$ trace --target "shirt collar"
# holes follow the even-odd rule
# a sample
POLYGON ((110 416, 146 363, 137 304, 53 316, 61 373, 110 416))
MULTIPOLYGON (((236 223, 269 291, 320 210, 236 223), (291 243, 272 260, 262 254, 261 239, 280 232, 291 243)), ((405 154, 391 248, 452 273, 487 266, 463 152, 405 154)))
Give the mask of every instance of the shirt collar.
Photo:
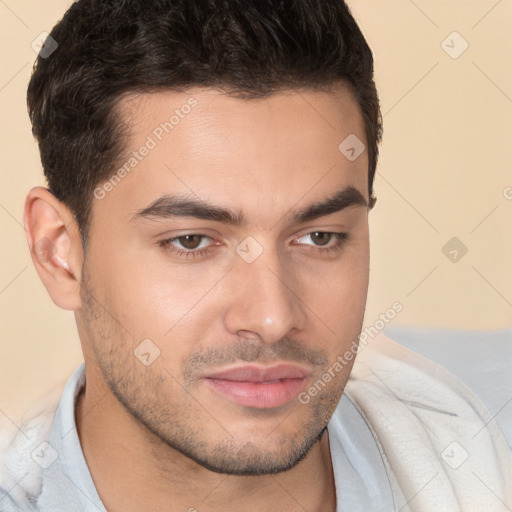
MULTIPOLYGON (((394 509, 392 492, 379 449, 366 422, 349 398, 344 393, 328 425, 328 431, 337 497, 337 512, 353 512, 357 511, 374 512, 394 509)), ((43 483, 38 505, 42 511, 73 510, 97 512, 107 512, 98 494, 84 456, 76 428, 75 411, 77 398, 85 383, 85 363, 80 363, 66 384, 56 411, 49 440, 50 445, 57 455, 56 460, 43 471, 43 483)))
POLYGON ((81 363, 76 369, 66 384, 56 411, 50 436, 49 444, 57 452, 57 457, 53 463, 43 471, 43 482, 41 494, 37 503, 41 510, 81 510, 99 512, 107 512, 99 496, 95 487, 81 447, 76 427, 75 414, 76 400, 85 383, 85 363, 81 363))

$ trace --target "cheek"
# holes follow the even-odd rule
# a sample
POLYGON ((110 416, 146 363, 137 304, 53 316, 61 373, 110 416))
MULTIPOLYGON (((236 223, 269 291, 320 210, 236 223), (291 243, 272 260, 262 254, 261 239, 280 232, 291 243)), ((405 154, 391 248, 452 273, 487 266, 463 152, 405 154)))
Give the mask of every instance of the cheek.
POLYGON ((318 273, 313 280, 311 275, 304 286, 302 294, 305 304, 316 314, 309 314, 319 336, 325 332, 326 346, 333 359, 346 351, 353 341, 357 339, 361 331, 364 318, 369 279, 369 264, 368 243, 362 240, 360 244, 353 244, 336 263, 318 273))
POLYGON ((340 258, 328 264, 319 265, 318 270, 312 269, 304 272, 303 289, 305 303, 314 301, 322 315, 338 318, 344 321, 350 320, 355 315, 357 321, 358 313, 365 307, 369 278, 369 259, 368 242, 363 238, 354 242, 344 249, 340 258))
POLYGON ((329 282, 329 286, 323 288, 323 293, 319 293, 315 296, 309 294, 306 303, 317 315, 310 318, 316 324, 318 333, 325 333, 330 341, 328 345, 333 350, 340 350, 359 335, 362 325, 366 302, 366 286, 362 278, 358 280, 353 274, 348 278, 343 279, 343 275, 337 279, 333 277, 329 282))
POLYGON ((203 325, 208 324, 207 313, 213 314, 214 307, 209 299, 209 291, 213 289, 223 273, 215 266, 188 264, 173 265, 162 257, 155 259, 141 255, 128 259, 124 253, 115 255, 112 259, 116 264, 110 266, 110 272, 104 278, 104 286, 108 295, 107 301, 111 304, 112 314, 133 337, 142 339, 147 338, 153 339, 163 349, 171 343, 173 339, 179 338, 181 347, 186 351, 187 339, 198 339, 203 325), (203 313, 198 318, 198 311, 203 313))

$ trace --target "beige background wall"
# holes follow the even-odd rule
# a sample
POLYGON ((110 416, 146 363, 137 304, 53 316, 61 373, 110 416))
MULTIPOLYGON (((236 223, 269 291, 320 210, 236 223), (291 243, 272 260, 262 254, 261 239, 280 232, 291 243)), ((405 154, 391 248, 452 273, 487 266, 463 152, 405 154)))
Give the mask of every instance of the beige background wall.
MULTIPOLYGON (((509 0, 462 1, 424 0, 350 0, 350 5, 376 57, 376 75, 384 119, 384 138, 375 186, 379 202, 371 214, 372 258, 370 290, 365 325, 370 326, 396 301, 402 302, 404 310, 393 320, 393 324, 483 330, 512 326, 512 169, 510 161, 512 106, 511 36, 512 4, 509 0), (458 247, 441 248, 454 236, 469 249, 462 258, 458 247), (451 262, 456 250, 460 261, 451 262)), ((10 420, 52 386, 64 382, 82 359, 73 313, 59 309, 52 303, 31 264, 22 222, 25 194, 34 185, 45 185, 36 145, 32 138, 25 103, 26 88, 35 55, 30 43, 43 31, 49 31, 71 2, 66 0, 0 0, 1 75, 0 86, 1 125, 0 224, 1 233, 0 306, 0 423, 10 420)))

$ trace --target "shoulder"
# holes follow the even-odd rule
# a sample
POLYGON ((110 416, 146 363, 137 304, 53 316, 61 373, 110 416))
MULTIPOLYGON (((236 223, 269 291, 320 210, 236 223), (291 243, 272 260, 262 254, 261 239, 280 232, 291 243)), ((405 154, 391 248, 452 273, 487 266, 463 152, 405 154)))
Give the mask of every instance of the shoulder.
MULTIPOLYGON (((475 387, 450 371, 446 367, 419 353, 406 347, 380 332, 374 339, 360 347, 346 390, 348 395, 353 398, 362 407, 367 406, 371 410, 376 409, 379 404, 373 403, 376 398, 389 402, 388 407, 411 410, 415 416, 422 419, 431 417, 433 412, 439 427, 452 427, 461 421, 472 422, 477 426, 483 421, 485 425, 490 422, 489 429, 497 436, 504 440, 503 433, 486 404, 475 391, 475 387)), ((471 361, 467 361, 475 374, 475 366, 471 361)), ((459 359, 464 359, 464 353, 460 352, 459 359)), ((495 387, 500 386, 499 382, 495 381, 495 387)), ((465 423, 468 428, 471 423, 465 423)))
POLYGON ((441 366, 462 381, 485 405, 496 419, 512 451, 512 409, 510 405, 511 400, 512 378, 510 367, 512 360, 512 328, 489 331, 478 331, 438 328, 420 328, 400 326, 386 329, 386 334, 403 346, 441 366))
POLYGON ((2 428, 0 434, 0 484, 0 511, 7 512, 22 510, 27 511, 37 510, 34 505, 41 490, 44 463, 41 458, 50 435, 55 414, 62 389, 56 388, 44 396, 17 422, 10 424, 9 428, 2 428))
POLYGON ((451 500, 462 510, 492 510, 494 497, 488 490, 492 487, 503 498, 512 500, 512 458, 505 436, 493 415, 482 401, 465 383, 440 365, 402 346, 380 332, 376 337, 360 348, 345 392, 367 423, 382 454, 390 480, 398 495, 406 496, 414 489, 419 490, 428 483, 421 498, 435 510, 438 497, 451 500), (480 476, 489 487, 483 487, 474 475, 480 476))

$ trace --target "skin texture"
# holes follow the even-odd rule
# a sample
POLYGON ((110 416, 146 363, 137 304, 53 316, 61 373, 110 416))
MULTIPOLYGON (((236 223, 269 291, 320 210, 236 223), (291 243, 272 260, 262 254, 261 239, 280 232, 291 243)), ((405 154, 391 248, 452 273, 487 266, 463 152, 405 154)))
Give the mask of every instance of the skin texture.
POLYGON ((25 224, 34 264, 54 303, 74 312, 86 364, 86 386, 76 406, 77 427, 84 454, 99 494, 109 512, 145 510, 252 511, 333 511, 336 501, 326 425, 339 401, 353 364, 347 365, 305 405, 295 397, 279 407, 251 407, 234 403, 207 386, 205 375, 250 363, 261 367, 289 362, 307 371, 303 389, 309 389, 355 341, 362 327, 369 277, 368 206, 355 205, 303 223, 289 222, 287 214, 330 197, 335 191, 351 185, 368 201, 367 151, 351 162, 337 147, 350 133, 365 141, 362 117, 348 89, 341 86, 331 92, 289 91, 261 100, 239 100, 213 89, 195 88, 185 92, 167 91, 127 96, 119 105, 130 130, 125 161, 152 136, 158 144, 101 199, 94 198, 87 253, 83 252, 72 213, 47 190, 38 186, 27 194, 25 224), (133 219, 134 215, 164 194, 179 194, 243 213, 247 221, 243 226, 187 217, 133 219), (197 105, 158 141, 153 131, 193 96, 197 105), (336 244, 336 238, 314 232, 346 232, 348 237, 338 251, 320 252, 336 244), (251 255, 261 252, 250 264, 237 250, 247 237, 252 237, 251 255), (198 239, 175 239, 165 247, 159 242, 188 234, 204 234, 198 239), (207 248, 208 252, 198 256, 180 255, 171 250, 196 251, 207 248), (145 354, 146 365, 133 352, 145 354))

